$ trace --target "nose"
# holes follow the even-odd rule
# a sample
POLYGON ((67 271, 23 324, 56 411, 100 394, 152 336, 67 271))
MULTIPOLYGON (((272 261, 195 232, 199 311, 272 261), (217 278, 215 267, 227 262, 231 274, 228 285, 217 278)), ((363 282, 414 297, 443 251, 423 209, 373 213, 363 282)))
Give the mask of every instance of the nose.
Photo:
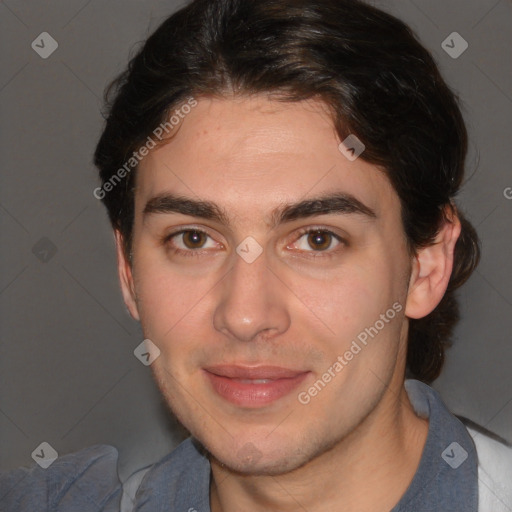
POLYGON ((286 332, 290 325, 290 316, 286 300, 286 288, 269 267, 264 253, 251 263, 248 263, 238 256, 235 257, 234 265, 222 281, 219 301, 215 309, 213 321, 215 329, 229 337, 241 341, 252 341, 260 338, 269 339, 286 332))

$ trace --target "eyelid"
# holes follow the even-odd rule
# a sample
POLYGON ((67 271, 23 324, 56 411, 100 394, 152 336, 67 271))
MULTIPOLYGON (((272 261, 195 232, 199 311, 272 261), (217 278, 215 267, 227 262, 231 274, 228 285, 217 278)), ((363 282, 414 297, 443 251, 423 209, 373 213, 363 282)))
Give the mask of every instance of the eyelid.
POLYGON ((169 240, 173 237, 182 233, 192 231, 203 233, 211 238, 214 238, 208 230, 203 227, 192 225, 184 225, 175 227, 169 232, 165 234, 162 238, 162 240, 164 243, 169 240))

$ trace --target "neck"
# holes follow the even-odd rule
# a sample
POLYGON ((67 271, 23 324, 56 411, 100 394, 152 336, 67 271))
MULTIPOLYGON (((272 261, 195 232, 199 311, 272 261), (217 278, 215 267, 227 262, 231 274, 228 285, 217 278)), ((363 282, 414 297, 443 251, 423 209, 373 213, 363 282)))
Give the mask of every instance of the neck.
POLYGON ((276 476, 246 476, 235 473, 211 460, 212 476, 210 498, 212 512, 238 512, 242 511, 261 512, 270 510, 284 512, 302 510, 317 512, 328 510, 342 510, 346 512, 369 512, 388 511, 394 507, 410 484, 419 464, 428 433, 428 421, 420 418, 415 414, 402 382, 390 386, 376 409, 350 434, 328 451, 289 473, 276 476))

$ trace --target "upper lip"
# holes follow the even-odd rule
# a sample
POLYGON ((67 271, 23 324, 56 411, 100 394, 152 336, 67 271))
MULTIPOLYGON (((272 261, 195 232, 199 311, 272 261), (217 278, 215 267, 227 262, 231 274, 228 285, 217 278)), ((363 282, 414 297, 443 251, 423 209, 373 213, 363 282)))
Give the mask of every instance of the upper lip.
POLYGON ((302 370, 295 370, 282 367, 262 365, 258 366, 223 365, 218 365, 203 368, 207 371, 213 374, 224 377, 238 379, 268 379, 272 380, 295 377, 306 372, 302 370))

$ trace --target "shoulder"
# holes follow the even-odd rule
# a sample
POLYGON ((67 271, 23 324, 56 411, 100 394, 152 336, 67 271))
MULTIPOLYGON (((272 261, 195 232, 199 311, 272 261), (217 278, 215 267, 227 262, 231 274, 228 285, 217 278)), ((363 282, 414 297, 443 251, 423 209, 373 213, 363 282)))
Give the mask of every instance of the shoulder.
POLYGON ((208 510, 209 501, 210 464, 205 449, 194 439, 190 436, 158 462, 134 473, 123 484, 123 496, 121 504, 121 512, 126 512, 134 510, 153 510, 157 503, 166 503, 170 510, 188 510, 193 503, 196 510, 208 510))
POLYGON ((46 469, 35 464, 0 473, 0 501, 5 512, 22 512, 36 510, 43 512, 52 510, 79 510, 83 511, 118 510, 122 489, 118 476, 117 468, 118 452, 115 447, 107 445, 94 445, 72 453, 60 456, 46 469))
POLYGON ((476 447, 478 462, 479 496, 479 512, 509 512, 512 508, 512 448, 510 444, 468 420, 461 418, 473 440, 476 447))

